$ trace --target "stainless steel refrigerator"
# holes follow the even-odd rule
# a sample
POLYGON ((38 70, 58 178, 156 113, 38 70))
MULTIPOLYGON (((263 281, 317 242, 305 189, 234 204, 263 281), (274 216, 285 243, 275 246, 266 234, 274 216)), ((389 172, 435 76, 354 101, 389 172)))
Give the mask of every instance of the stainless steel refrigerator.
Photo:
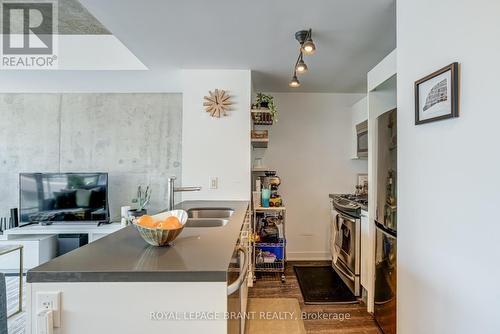
POLYGON ((375 305, 374 309, 375 319, 385 334, 396 334, 396 302, 397 280, 397 110, 392 110, 378 117, 377 160, 377 194, 375 223, 376 227, 375 278, 375 305))

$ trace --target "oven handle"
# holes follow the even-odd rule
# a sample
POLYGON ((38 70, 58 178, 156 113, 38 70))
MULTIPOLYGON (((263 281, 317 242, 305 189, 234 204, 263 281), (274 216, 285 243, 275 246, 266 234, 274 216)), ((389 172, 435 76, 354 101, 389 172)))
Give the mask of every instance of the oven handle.
POLYGON ((338 214, 342 217, 342 219, 349 221, 353 223, 356 223, 356 219, 348 216, 341 213, 338 214))
POLYGON ((346 272, 341 266, 339 266, 337 262, 335 262, 335 266, 338 270, 352 281, 356 280, 355 279, 355 276, 346 272))
POLYGON ((227 295, 230 295, 237 291, 245 281, 246 275, 247 277, 248 265, 248 253, 246 249, 239 245, 238 250, 239 252, 243 253, 244 257, 243 265, 242 267, 242 271, 240 271, 240 274, 236 280, 236 281, 229 285, 228 284, 227 291, 227 295))

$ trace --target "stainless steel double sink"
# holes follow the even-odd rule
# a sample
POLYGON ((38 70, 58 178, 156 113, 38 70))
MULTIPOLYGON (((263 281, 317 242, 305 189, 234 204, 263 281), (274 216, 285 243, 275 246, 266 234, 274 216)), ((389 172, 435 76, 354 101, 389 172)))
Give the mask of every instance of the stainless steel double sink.
POLYGON ((212 227, 223 227, 229 222, 229 218, 234 214, 234 209, 228 208, 221 208, 211 207, 209 208, 192 208, 187 211, 188 215, 188 219, 185 225, 185 228, 212 227))

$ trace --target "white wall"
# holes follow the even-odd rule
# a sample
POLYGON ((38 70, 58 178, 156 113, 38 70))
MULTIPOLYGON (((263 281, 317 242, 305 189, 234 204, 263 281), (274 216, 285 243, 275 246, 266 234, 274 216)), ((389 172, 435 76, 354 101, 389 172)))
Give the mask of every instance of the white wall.
POLYGON ((367 286, 367 307, 369 312, 373 312, 374 308, 375 268, 375 247, 376 229, 375 224, 378 182, 377 176, 378 160, 378 139, 379 135, 378 122, 377 118, 381 115, 397 107, 397 96, 396 91, 397 85, 396 74, 396 65, 394 61, 387 62, 386 59, 392 59, 393 52, 367 74, 372 78, 372 82, 379 82, 378 86, 374 87, 368 92, 369 124, 369 152, 368 163, 369 185, 369 226, 368 230, 369 240, 369 247, 362 252, 371 260, 371 265, 367 274, 369 278, 367 286))
POLYGON ((375 90, 379 86, 383 84, 386 80, 396 74, 397 66, 397 50, 395 49, 389 54, 372 69, 368 72, 367 77, 367 88, 368 92, 375 90))
POLYGON ((182 185, 194 185, 203 187, 202 191, 182 194, 182 199, 250 200, 250 156, 251 152, 250 139, 251 72, 247 70, 184 70, 183 75, 183 110, 182 185), (204 111, 202 98, 215 89, 225 89, 231 97, 234 104, 228 117, 214 118, 204 111), (209 177, 218 177, 218 189, 209 189, 209 177))
POLYGON ((500 277, 499 256, 500 252, 498 208, 500 201, 500 182, 497 176, 500 169, 500 160, 497 135, 500 118, 498 98, 500 86, 497 64, 500 57, 500 25, 498 20, 500 2, 489 0, 466 1, 444 0, 398 0, 398 145, 399 167, 398 268, 398 332, 406 334, 436 333, 443 334, 500 333, 500 277), (461 63, 460 118, 414 126, 414 81, 454 61, 461 63))
POLYGON ((330 207, 328 195, 332 193, 353 193, 358 173, 366 173, 366 161, 352 160, 351 144, 352 140, 351 123, 351 106, 362 98, 364 94, 325 94, 303 93, 270 93, 275 97, 280 113, 279 121, 271 127, 269 148, 264 152, 264 165, 271 169, 275 169, 283 181, 279 189, 287 209, 287 249, 288 259, 329 259, 329 227, 330 207))

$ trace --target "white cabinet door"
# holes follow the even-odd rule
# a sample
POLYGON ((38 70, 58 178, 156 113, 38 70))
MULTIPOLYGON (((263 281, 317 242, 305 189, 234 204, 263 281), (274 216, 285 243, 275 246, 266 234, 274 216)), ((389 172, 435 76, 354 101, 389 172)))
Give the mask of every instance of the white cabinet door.
POLYGON ((366 290, 370 290, 370 279, 369 281, 370 273, 370 251, 369 253, 370 248, 369 227, 369 221, 367 212, 362 211, 361 218, 361 284, 366 290))

